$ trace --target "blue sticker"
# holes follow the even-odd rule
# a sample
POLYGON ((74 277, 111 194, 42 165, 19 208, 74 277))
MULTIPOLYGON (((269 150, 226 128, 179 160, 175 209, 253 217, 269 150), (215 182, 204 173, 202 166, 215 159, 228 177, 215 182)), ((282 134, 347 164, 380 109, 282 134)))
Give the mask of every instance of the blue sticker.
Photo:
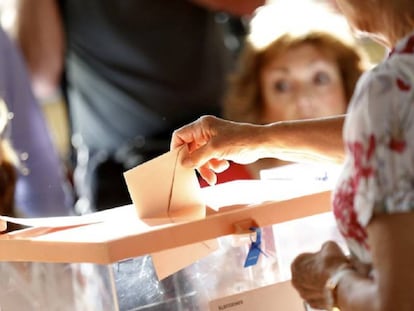
POLYGON ((256 264, 259 258, 259 256, 261 252, 261 250, 252 243, 252 244, 247 255, 247 257, 244 264, 244 267, 247 267, 252 266, 256 264))
POLYGON ((262 229, 253 227, 249 229, 256 233, 256 241, 252 241, 247 257, 244 264, 244 267, 247 267, 255 265, 258 261, 260 253, 265 254, 261 249, 260 247, 261 243, 261 230, 262 229))

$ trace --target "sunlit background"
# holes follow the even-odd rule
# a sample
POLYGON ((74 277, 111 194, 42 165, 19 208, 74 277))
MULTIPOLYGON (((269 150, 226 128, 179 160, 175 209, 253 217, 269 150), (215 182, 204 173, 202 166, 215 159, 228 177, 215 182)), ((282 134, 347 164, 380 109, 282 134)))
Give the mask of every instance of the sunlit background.
MULTIPOLYGON (((66 105, 63 97, 58 94, 55 97, 39 99, 51 131, 51 135, 62 158, 66 159, 70 150, 70 140, 69 127, 67 119, 67 114, 66 105)), ((254 24, 250 25, 251 18, 243 18, 242 22, 247 31, 254 28, 255 34, 258 44, 263 44, 269 40, 278 31, 273 27, 268 27, 269 23, 269 13, 264 14, 259 14, 254 20, 254 24)), ((0 0, 0 22, 2 26, 10 36, 14 36, 13 22, 16 16, 14 5, 17 0, 0 0)), ((243 39, 243 33, 239 34, 237 29, 232 29, 229 31, 228 23, 229 18, 228 14, 217 12, 217 22, 226 26, 225 30, 230 34, 225 37, 225 42, 228 48, 237 52, 241 49, 241 43, 243 39)), ((374 65, 382 60, 386 52, 384 48, 367 38, 357 38, 358 42, 366 51, 372 65, 374 65)), ((291 7, 292 0, 267 0, 265 6, 272 5, 291 7)), ((335 0, 311 0, 309 1, 324 2, 335 8, 335 0)), ((306 18, 297 21, 297 28, 303 28, 301 23, 306 23, 306 18)), ((321 28, 331 22, 321 17, 321 28)), ((283 20, 274 22, 275 16, 271 24, 283 23, 283 20)), ((306 10, 300 7, 299 12, 305 12, 299 14, 306 14, 306 10)), ((277 14, 279 18, 287 14, 277 14)), ((256 11, 260 13, 260 8, 256 11)))

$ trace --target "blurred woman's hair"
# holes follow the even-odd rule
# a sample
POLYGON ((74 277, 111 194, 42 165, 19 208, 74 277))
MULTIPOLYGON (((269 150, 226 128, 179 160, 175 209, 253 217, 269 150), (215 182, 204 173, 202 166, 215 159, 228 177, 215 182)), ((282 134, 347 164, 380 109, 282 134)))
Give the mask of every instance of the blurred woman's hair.
POLYGON ((229 86, 224 101, 223 113, 226 118, 237 121, 257 123, 261 116, 263 98, 261 92, 261 81, 260 76, 261 72, 270 62, 291 49, 306 44, 312 45, 328 58, 335 62, 339 68, 347 101, 349 102, 357 81, 362 73, 368 66, 368 57, 357 43, 344 17, 335 12, 327 5, 301 0, 290 0, 286 2, 282 0, 280 4, 265 6, 257 12, 251 22, 251 31, 246 41, 238 61, 238 65, 229 78, 229 86))

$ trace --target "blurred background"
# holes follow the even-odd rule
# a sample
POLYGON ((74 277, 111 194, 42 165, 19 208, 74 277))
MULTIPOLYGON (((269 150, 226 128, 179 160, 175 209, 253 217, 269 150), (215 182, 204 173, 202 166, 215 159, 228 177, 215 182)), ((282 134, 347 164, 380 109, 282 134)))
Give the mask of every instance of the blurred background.
MULTIPOLYGON (((57 147, 62 159, 67 159, 71 150, 70 133, 66 103, 60 93, 55 96, 40 99, 41 104, 50 129, 53 140, 57 147)), ((217 22, 222 25, 227 33, 225 44, 234 52, 236 57, 241 48, 243 40, 249 29, 249 18, 237 18, 225 13, 217 12, 217 22)), ((15 7, 16 0, 0 0, 0 22, 4 29, 13 37, 14 33, 13 24, 16 16, 15 7)), ((384 48, 367 38, 358 38, 361 45, 367 52, 373 65, 382 60, 385 54, 384 48)), ((288 0, 267 0, 265 5, 283 2, 288 0)), ((326 2, 335 7, 335 0, 312 0, 318 2, 326 2)))

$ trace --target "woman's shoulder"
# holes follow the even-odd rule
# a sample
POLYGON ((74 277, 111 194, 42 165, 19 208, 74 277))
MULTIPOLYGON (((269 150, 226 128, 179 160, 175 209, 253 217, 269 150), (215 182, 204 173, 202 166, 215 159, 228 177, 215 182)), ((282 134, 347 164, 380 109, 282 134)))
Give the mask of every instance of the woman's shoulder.
POLYGON ((406 57, 406 55, 397 55, 394 57, 390 57, 363 74, 357 84, 353 98, 354 106, 364 103, 369 105, 373 103, 378 109, 382 102, 388 105, 390 97, 394 99, 403 97, 414 93, 414 55, 410 55, 410 57, 406 57))

